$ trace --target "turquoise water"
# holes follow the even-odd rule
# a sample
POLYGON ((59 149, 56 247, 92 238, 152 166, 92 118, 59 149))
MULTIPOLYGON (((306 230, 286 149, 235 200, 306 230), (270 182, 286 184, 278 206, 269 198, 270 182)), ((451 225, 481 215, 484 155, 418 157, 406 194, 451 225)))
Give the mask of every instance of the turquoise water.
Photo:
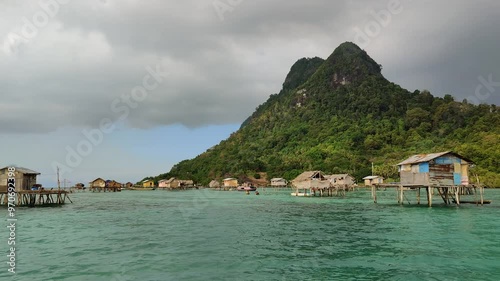
MULTIPOLYGON (((74 203, 58 208, 18 209, 16 234, 17 264, 15 276, 7 272, 7 238, 0 246, 4 251, 0 271, 0 280, 104 280, 108 281, 151 280, 500 280, 500 190, 486 190, 486 198, 494 200, 492 205, 481 207, 473 205, 445 207, 436 199, 434 207, 410 205, 403 206, 396 205, 396 191, 379 192, 379 204, 372 204, 369 191, 361 190, 348 194, 347 199, 331 198, 299 198, 290 196, 290 191, 261 191, 261 196, 247 195, 241 192, 221 192, 205 190, 175 192, 157 191, 126 191, 119 193, 78 193, 70 195, 74 203)), ((3 226, 2 237, 8 237, 9 231, 3 226)), ((7 209, 0 209, 0 215, 6 218, 7 209)))

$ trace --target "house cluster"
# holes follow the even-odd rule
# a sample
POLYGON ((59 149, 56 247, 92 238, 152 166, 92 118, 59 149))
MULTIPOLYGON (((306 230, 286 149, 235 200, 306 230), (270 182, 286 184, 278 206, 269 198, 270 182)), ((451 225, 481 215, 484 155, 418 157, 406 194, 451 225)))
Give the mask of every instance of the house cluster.
POLYGON ((146 188, 157 188, 173 190, 179 190, 192 188, 195 186, 193 181, 191 180, 183 180, 173 177, 169 179, 165 179, 158 181, 158 185, 157 186, 154 180, 146 180, 142 182, 143 187, 146 188))
MULTIPOLYGON (((316 176, 321 175, 321 178, 330 185, 338 186, 339 185, 353 186, 356 184, 354 178, 348 174, 324 175, 319 171, 309 171, 302 174, 294 180, 290 182, 283 178, 272 178, 268 183, 270 187, 281 188, 286 187, 293 186, 297 183, 308 178, 313 178, 316 176)), ((220 182, 216 180, 211 181, 209 185, 210 188, 229 190, 236 188, 241 185, 237 178, 225 178, 220 182)))
MULTIPOLYGON (((394 184, 404 186, 410 186, 443 187, 470 186, 469 170, 473 162, 469 159, 450 151, 445 152, 414 155, 396 165, 400 174, 400 182, 394 184)), ((283 178, 272 178, 268 184, 272 187, 284 187, 291 186, 297 189, 295 195, 316 193, 332 195, 332 191, 349 190, 356 186, 355 178, 348 174, 341 174, 327 175, 320 171, 308 171, 303 173, 290 182, 283 178)), ((22 167, 16 167, 14 174, 16 181, 16 191, 31 190, 41 186, 37 182, 37 177, 41 173, 22 167)), ((173 177, 169 179, 160 180, 157 184, 152 180, 145 180, 141 185, 145 188, 158 188, 174 190, 191 188, 195 186, 193 180, 183 180, 173 177)), ((88 189, 92 191, 117 192, 124 188, 131 188, 135 185, 130 182, 123 184, 113 180, 106 180, 98 178, 88 184, 88 189)), ((236 188, 240 185, 237 178, 227 178, 220 181, 214 180, 208 184, 210 188, 229 190, 236 188)), ((0 193, 7 193, 9 174, 9 167, 0 168, 0 193)), ((384 184, 384 178, 376 175, 372 175, 363 178, 365 186, 376 186, 384 184)), ((83 183, 75 184, 75 189, 87 189, 83 183)))
MULTIPOLYGON (((100 191, 108 192, 106 191, 113 192, 119 192, 124 188, 129 188, 133 187, 133 183, 129 182, 125 184, 120 183, 114 180, 105 180, 101 178, 98 178, 93 181, 89 183, 89 190, 96 192, 94 191, 102 192, 100 191)), ((83 183, 79 183, 75 185, 75 188, 80 189, 86 189, 84 184, 83 183)))
MULTIPOLYGON (((253 185, 250 183, 246 183, 240 184, 237 178, 225 178, 220 182, 216 180, 212 180, 209 184, 209 188, 228 190, 232 190, 238 187, 246 184, 247 185, 253 185)), ((269 183, 271 187, 287 187, 289 183, 286 179, 280 178, 273 178, 269 183)))
POLYGON ((322 196, 330 197, 340 195, 345 195, 346 192, 353 189, 356 185, 355 178, 347 174, 324 175, 322 171, 306 171, 298 176, 291 182, 296 191, 291 195, 296 196, 322 196))

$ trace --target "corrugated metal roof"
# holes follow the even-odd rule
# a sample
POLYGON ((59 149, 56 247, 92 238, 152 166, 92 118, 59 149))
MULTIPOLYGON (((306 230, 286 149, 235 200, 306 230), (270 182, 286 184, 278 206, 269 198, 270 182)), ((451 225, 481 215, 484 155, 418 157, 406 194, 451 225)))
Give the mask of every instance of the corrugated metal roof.
POLYGON ((414 155, 410 157, 402 162, 396 165, 399 165, 397 166, 403 165, 407 165, 421 163, 428 162, 432 160, 447 154, 452 153, 449 151, 445 152, 436 153, 426 154, 420 154, 414 155))
POLYGON ((447 152, 434 153, 428 154, 422 154, 414 155, 402 162, 396 165, 400 166, 403 165, 407 165, 421 163, 428 162, 432 160, 448 154, 451 154, 455 156, 468 162, 473 163, 473 161, 466 158, 458 154, 451 151, 447 151, 447 152))
MULTIPOLYGON (((14 167, 16 170, 17 171, 24 174, 33 174, 40 175, 41 173, 34 171, 33 170, 22 167, 15 167, 14 165, 14 167)), ((12 166, 8 166, 6 167, 5 167, 1 169, 0 170, 2 170, 10 168, 12 166)))

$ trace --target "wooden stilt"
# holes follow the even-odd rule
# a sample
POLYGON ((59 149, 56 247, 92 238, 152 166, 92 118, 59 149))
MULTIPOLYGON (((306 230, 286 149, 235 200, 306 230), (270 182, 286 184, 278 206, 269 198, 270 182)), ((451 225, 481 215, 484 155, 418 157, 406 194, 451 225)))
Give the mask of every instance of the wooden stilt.
POLYGON ((373 184, 371 187, 371 195, 374 202, 375 203, 377 203, 376 192, 376 188, 373 184))
POLYGON ((400 185, 399 188, 399 202, 402 206, 404 203, 404 189, 402 185, 400 185))
MULTIPOLYGON (((443 189, 445 193, 444 196, 445 194, 445 201, 444 199, 446 205, 450 204, 449 197, 449 189, 450 188, 447 187, 443 188, 443 189)), ((439 191, 439 188, 438 189, 439 191)))
POLYGON ((431 187, 429 187, 431 186, 427 187, 428 197, 428 206, 431 207, 432 207, 432 195, 433 191, 431 187))
POLYGON ((481 204, 483 207, 484 203, 484 187, 482 186, 480 186, 480 194, 481 204))
POLYGON ((417 193, 417 204, 420 205, 421 190, 421 189, 419 186, 417 193))

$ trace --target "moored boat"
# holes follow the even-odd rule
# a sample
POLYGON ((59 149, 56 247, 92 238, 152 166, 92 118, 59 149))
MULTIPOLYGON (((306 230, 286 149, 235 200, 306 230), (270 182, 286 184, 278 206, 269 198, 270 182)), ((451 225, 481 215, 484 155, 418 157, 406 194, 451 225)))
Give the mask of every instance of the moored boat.
POLYGON ((256 191, 257 189, 256 187, 250 184, 245 184, 237 187, 237 191, 256 191))

